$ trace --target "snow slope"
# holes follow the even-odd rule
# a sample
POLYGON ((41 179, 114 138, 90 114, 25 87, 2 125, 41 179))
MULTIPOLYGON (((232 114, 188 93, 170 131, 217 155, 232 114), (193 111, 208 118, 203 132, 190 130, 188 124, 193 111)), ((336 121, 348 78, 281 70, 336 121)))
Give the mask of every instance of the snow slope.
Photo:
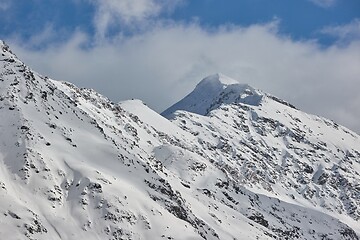
MULTIPOLYGON (((210 76, 212 86, 218 77, 216 85, 222 85, 224 90, 215 95, 204 96, 203 102, 209 102, 212 107, 215 98, 217 108, 206 107, 201 110, 184 107, 182 100, 164 112, 174 123, 198 137, 201 144, 217 165, 225 168, 231 177, 253 191, 282 199, 287 202, 317 210, 346 221, 359 232, 360 205, 360 139, 357 134, 327 119, 301 112, 292 105, 269 94, 247 87, 253 93, 249 96, 256 96, 260 101, 256 103, 243 101, 243 91, 235 91, 229 99, 225 93, 229 85, 223 83, 221 75, 210 76)), ((185 98, 188 103, 198 101, 196 92, 201 92, 200 84, 185 98)), ((235 84, 230 86, 234 89, 241 89, 245 85, 235 84)), ((207 78, 200 83, 207 83, 207 78)))
POLYGON ((198 95, 203 102, 195 106, 196 101, 191 96, 166 114, 174 117, 170 121, 150 109, 137 99, 116 104, 90 89, 81 89, 69 83, 51 80, 32 71, 14 55, 6 44, 0 41, 0 235, 5 239, 248 239, 358 239, 359 229, 359 137, 350 131, 327 120, 300 112, 279 99, 220 75, 211 76, 197 86, 198 93, 211 89, 211 100, 206 94, 198 95))

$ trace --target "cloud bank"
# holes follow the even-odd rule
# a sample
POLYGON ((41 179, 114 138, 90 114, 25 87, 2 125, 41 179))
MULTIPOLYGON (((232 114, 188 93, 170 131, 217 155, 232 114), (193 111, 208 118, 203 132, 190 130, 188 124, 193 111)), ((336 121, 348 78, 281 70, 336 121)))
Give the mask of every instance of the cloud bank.
POLYGON ((53 45, 41 50, 32 50, 24 45, 12 45, 17 55, 36 70, 53 78, 72 82, 82 87, 94 88, 115 101, 138 98, 143 100, 152 108, 160 112, 189 93, 202 78, 216 72, 221 72, 244 83, 248 83, 254 87, 259 88, 291 102, 304 111, 328 117, 360 133, 360 95, 358 91, 360 87, 360 42, 357 38, 345 45, 335 45, 325 49, 317 45, 315 41, 294 41, 289 37, 279 34, 277 30, 277 21, 266 24, 247 27, 233 26, 225 26, 214 29, 204 29, 195 23, 189 24, 155 24, 147 31, 128 37, 99 42, 93 47, 84 47, 92 38, 83 32, 76 32, 66 43, 53 45))

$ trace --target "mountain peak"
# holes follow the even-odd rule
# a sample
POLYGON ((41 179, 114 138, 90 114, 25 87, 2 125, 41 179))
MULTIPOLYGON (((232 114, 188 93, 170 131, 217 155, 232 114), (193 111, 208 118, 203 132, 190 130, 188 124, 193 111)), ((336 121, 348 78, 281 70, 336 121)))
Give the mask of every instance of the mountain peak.
POLYGON ((14 55, 10 49, 10 47, 2 40, 0 40, 0 50, 2 55, 4 56, 5 53, 9 53, 13 55, 14 55))
POLYGON ((2 40, 0 40, 0 47, 4 46, 5 45, 6 45, 4 41, 2 40))
POLYGON ((262 93, 247 84, 241 84, 237 81, 220 73, 218 73, 204 78, 198 83, 193 91, 184 98, 163 112, 162 115, 171 119, 173 113, 178 110, 183 110, 203 115, 207 115, 212 110, 224 103, 239 103, 239 102, 251 105, 259 105, 262 98, 262 93))

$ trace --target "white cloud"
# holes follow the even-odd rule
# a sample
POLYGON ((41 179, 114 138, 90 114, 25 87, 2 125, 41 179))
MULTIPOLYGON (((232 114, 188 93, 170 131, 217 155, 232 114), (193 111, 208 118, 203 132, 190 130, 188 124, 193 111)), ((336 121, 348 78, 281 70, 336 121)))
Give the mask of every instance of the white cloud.
POLYGON ((322 29, 321 33, 329 35, 338 38, 340 42, 348 42, 354 39, 360 39, 360 19, 355 19, 349 23, 344 25, 332 26, 328 26, 322 29))
POLYGON ((311 42, 299 42, 278 34, 274 22, 266 25, 253 25, 249 27, 227 26, 209 31, 202 29, 198 24, 184 25, 180 24, 166 25, 159 25, 132 37, 118 39, 111 42, 104 42, 91 48, 82 48, 83 44, 90 40, 85 34, 78 32, 67 42, 62 45, 51 46, 40 51, 31 50, 9 43, 14 47, 14 51, 36 70, 57 79, 70 81, 82 87, 94 88, 115 101, 136 98, 142 99, 151 107, 159 111, 163 110, 190 92, 199 80, 209 74, 220 72, 289 101, 305 111, 318 114, 335 120, 355 130, 360 133, 360 104, 358 90, 360 86, 359 78, 360 74, 360 41, 354 40, 347 45, 335 46, 324 49, 311 42))
POLYGON ((175 6, 181 2, 181 0, 90 0, 96 7, 96 12, 94 20, 94 24, 96 28, 97 32, 99 38, 103 38, 107 33, 110 27, 116 25, 120 25, 127 26, 135 24, 143 23, 153 17, 157 16, 164 11, 173 9, 175 6))
POLYGON ((334 6, 336 4, 337 0, 308 0, 315 4, 319 6, 324 8, 328 8, 334 6))
POLYGON ((58 38, 57 31, 56 32, 52 24, 46 24, 43 30, 40 32, 31 36, 28 41, 28 44, 35 47, 38 46, 40 46, 52 40, 54 40, 54 38, 58 38))

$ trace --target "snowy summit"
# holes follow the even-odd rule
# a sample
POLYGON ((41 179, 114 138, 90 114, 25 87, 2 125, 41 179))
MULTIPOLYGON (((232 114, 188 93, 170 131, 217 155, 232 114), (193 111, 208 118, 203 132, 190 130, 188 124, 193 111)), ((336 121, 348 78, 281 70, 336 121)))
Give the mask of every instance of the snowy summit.
POLYGON ((262 96, 260 92, 246 84, 241 84, 237 81, 219 73, 207 77, 200 81, 192 92, 184 98, 166 110, 161 114, 164 116, 169 117, 177 110, 184 110, 202 115, 206 115, 213 109, 224 103, 232 103, 239 102, 255 105, 261 101, 262 96))

